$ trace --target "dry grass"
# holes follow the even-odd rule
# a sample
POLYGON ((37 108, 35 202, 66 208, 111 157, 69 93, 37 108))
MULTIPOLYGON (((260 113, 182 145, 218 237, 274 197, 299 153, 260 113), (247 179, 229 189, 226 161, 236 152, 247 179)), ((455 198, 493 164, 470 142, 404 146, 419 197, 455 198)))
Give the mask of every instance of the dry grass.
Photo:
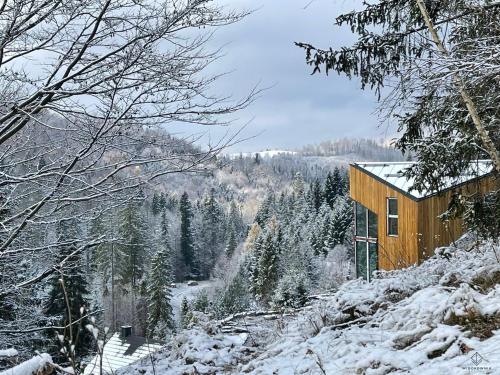
POLYGON ((453 312, 450 317, 444 321, 445 324, 450 325, 457 325, 463 327, 466 331, 470 331, 473 337, 476 337, 482 340, 489 338, 493 336, 493 331, 500 329, 500 314, 492 315, 481 315, 476 310, 472 309, 465 315, 456 316, 453 312))

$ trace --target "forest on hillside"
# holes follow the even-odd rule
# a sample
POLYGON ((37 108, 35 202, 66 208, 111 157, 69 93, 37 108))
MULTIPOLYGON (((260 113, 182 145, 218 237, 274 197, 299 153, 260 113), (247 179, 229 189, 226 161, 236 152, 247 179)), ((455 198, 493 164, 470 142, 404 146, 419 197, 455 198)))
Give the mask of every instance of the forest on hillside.
POLYGON ((104 346, 112 336, 121 341, 120 326, 132 325, 135 340, 124 356, 145 343, 149 355, 118 374, 157 375, 156 365, 173 374, 255 373, 390 373, 445 373, 452 361, 453 374, 468 371, 462 360, 498 354, 500 318, 500 189, 500 0, 379 0, 356 2, 354 10, 342 12, 335 1, 328 32, 318 31, 328 11, 316 0, 298 6, 284 0, 265 3, 279 7, 263 17, 250 0, 248 9, 232 7, 236 2, 205 0, 1 0, 0 5, 0 369, 2 375, 82 375, 91 358, 102 361, 95 369, 103 375, 104 346), (421 238, 425 229, 435 239, 437 235, 426 222, 457 220, 465 235, 444 248, 416 250, 418 264, 402 270, 371 269, 370 249, 380 245, 367 236, 366 242, 367 280, 353 279, 353 205, 349 197, 348 162, 371 161, 415 161, 403 170, 383 176, 411 180, 410 191, 442 193, 444 187, 455 187, 436 214, 411 203, 419 215, 410 231, 397 224, 407 218, 392 197, 383 196, 389 236, 421 238), (234 68, 224 58, 226 45, 232 53, 229 61, 240 63, 245 79, 258 77, 269 68, 268 82, 245 84, 227 77, 234 68), (473 181, 479 187, 481 175, 492 181, 486 190, 467 191, 464 184, 480 161, 488 168, 473 181), (371 127, 377 121, 395 139, 350 139, 346 136, 377 134, 371 127), (375 120, 371 101, 341 80, 355 79, 362 90, 373 90, 378 106, 375 120), (269 152, 233 153, 245 139, 269 152), (261 22, 245 30, 234 28, 254 14, 261 22), (214 41, 221 29, 238 45, 214 41), (323 40, 294 40, 310 30, 323 40), (254 118, 260 144, 247 132, 254 118), (331 74, 329 84, 307 74, 331 74), (296 149, 280 152, 267 148, 295 145, 296 149), (300 17, 316 6, 316 17, 300 17), (163 347, 152 355, 149 343, 163 347), (294 59, 302 52, 306 64, 294 59), (303 139, 320 142, 303 146, 303 139))

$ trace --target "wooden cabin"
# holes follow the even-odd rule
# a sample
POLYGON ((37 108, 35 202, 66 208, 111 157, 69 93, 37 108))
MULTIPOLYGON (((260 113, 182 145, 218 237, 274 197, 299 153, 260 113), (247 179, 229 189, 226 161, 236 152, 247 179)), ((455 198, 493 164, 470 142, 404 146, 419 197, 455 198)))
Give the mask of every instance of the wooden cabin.
POLYGON ((404 268, 421 262, 426 258, 432 255, 437 247, 448 245, 461 236, 464 232, 462 220, 443 221, 439 217, 448 207, 452 194, 458 190, 464 193, 484 192, 491 191, 499 184, 491 175, 493 168, 489 161, 479 161, 470 172, 444 187, 438 192, 419 192, 411 189, 413 182, 401 174, 412 164, 408 162, 372 163, 355 163, 350 166, 350 196, 355 202, 355 260, 357 277, 362 277, 369 281, 374 270, 390 270, 404 268))

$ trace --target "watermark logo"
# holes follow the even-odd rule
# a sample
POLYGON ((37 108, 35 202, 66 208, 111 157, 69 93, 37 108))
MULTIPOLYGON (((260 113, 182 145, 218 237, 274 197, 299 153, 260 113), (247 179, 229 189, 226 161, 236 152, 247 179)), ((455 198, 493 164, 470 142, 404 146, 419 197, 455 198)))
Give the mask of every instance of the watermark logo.
POLYGON ((489 362, 484 356, 477 352, 474 352, 470 357, 467 364, 464 368, 465 370, 477 372, 482 372, 491 371, 492 369, 488 364, 489 362))
POLYGON ((476 352, 476 353, 473 354, 471 358, 471 362, 476 366, 479 366, 484 359, 480 354, 476 352))

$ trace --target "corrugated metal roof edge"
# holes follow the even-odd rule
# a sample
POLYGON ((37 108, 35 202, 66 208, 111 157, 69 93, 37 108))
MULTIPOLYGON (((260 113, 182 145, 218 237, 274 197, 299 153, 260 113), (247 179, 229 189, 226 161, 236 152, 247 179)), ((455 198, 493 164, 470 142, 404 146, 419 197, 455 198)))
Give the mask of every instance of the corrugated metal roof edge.
MULTIPOLYGON (((356 162, 349 165, 368 175, 376 180, 389 186, 394 190, 397 191, 411 199, 418 202, 428 199, 435 196, 462 186, 466 184, 478 181, 478 180, 492 176, 494 174, 494 170, 484 175, 480 176, 474 178, 455 185, 449 187, 444 189, 419 198, 403 190, 380 177, 361 167, 361 164, 369 164, 367 163, 362 163, 356 162)), ((391 163, 376 163, 379 165, 388 165, 391 163)), ((402 164, 408 164, 409 162, 401 163, 402 164)))

